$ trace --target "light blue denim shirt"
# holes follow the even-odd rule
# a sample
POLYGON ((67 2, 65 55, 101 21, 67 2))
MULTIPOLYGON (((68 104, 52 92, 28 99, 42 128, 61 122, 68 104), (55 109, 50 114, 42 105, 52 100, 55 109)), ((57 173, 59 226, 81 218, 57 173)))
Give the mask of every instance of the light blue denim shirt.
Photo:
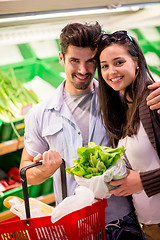
MULTIPOLYGON (((39 153, 43 154, 42 153, 50 149, 54 149, 59 152, 61 156, 65 161, 66 167, 71 167, 73 164, 73 158, 77 158, 77 148, 82 147, 82 138, 80 130, 76 124, 74 119, 63 98, 64 81, 56 90, 52 96, 47 100, 38 104, 30 110, 25 119, 25 132, 24 141, 26 149, 29 154, 34 157, 39 153)), ((109 138, 107 133, 104 127, 98 114, 98 100, 97 96, 98 86, 98 82, 95 80, 93 80, 95 85, 95 92, 92 98, 91 105, 90 119, 89 128, 89 142, 94 142, 98 145, 105 146, 109 146, 109 138)), ((61 179, 60 170, 58 169, 53 176, 54 191, 55 195, 56 203, 60 203, 62 199, 61 179)), ((120 207, 116 204, 118 199, 116 196, 116 201, 114 201, 114 197, 112 197, 111 213, 108 207, 106 210, 106 213, 109 221, 114 220, 119 218, 119 213, 117 217, 117 212, 119 212, 115 209, 120 207), (109 214, 111 217, 110 219, 109 214)), ((77 185, 76 181, 74 179, 70 174, 66 173, 67 177, 67 195, 72 196, 77 185)), ((120 216, 124 216, 127 211, 127 214, 129 210, 123 212, 120 216)), ((120 200, 120 206, 123 208, 120 200)), ((109 198, 108 203, 111 202, 109 198)), ((127 204, 125 208, 128 209, 127 204)))

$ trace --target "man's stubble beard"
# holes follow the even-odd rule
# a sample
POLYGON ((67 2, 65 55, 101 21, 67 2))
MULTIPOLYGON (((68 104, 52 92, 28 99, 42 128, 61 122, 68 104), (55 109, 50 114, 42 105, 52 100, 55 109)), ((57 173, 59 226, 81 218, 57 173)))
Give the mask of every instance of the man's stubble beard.
MULTIPOLYGON (((73 85, 76 89, 83 90, 87 89, 91 82, 94 76, 91 75, 93 74, 89 74, 90 78, 89 82, 83 82, 77 83, 71 80, 72 85, 73 85)), ((75 74, 73 74, 72 76, 72 80, 74 78, 75 74)))

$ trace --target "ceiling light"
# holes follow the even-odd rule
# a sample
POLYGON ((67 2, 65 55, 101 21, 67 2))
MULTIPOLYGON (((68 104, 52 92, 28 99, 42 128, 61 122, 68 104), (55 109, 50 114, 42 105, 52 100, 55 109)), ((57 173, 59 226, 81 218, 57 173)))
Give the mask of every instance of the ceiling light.
POLYGON ((93 8, 79 9, 73 10, 57 11, 38 13, 29 13, 28 15, 26 14, 18 14, 4 15, 0 15, 0 23, 18 22, 21 21, 38 20, 45 19, 60 18, 76 16, 87 15, 101 14, 110 13, 122 12, 131 11, 137 11, 141 8, 137 6, 129 6, 119 7, 119 6, 115 8, 109 8, 105 7, 99 8, 93 8))

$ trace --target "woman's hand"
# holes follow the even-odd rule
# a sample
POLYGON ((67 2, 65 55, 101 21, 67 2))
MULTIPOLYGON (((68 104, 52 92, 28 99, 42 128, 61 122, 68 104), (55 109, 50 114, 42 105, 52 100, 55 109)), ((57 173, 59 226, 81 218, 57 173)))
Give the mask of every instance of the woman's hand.
POLYGON ((150 94, 149 94, 146 100, 147 100, 147 104, 150 108, 152 110, 157 110, 157 111, 160 115, 160 82, 156 82, 148 86, 148 89, 153 90, 155 90, 150 94))
POLYGON ((143 186, 140 178, 140 174, 138 172, 131 170, 127 169, 128 173, 128 176, 120 180, 111 181, 110 184, 114 186, 119 186, 118 188, 113 190, 109 191, 110 193, 116 196, 127 196, 140 191, 143 190, 143 186))

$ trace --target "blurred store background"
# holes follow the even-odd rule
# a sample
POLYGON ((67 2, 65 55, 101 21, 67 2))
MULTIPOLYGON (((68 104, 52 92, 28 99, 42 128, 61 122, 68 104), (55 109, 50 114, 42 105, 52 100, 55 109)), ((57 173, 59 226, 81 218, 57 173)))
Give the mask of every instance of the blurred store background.
MULTIPOLYGON (((156 81, 160 81, 160 1, 154 1, 102 0, 83 0, 79 1, 73 0, 62 1, 52 0, 0 0, 0 97, 0 169, 5 175, 13 167, 19 167, 21 152, 23 148, 24 120, 25 115, 30 107, 50 95, 59 85, 65 77, 64 69, 59 63, 58 59, 59 43, 59 37, 61 29, 68 23, 75 22, 85 22, 94 23, 98 21, 104 30, 109 33, 118 30, 126 30, 137 39, 145 55, 149 67, 156 81), (21 95, 24 95, 23 88, 27 89, 26 98, 22 100, 21 95), (39 98, 35 99, 32 94, 32 100, 29 95, 32 91, 39 98), (12 104, 17 101, 16 107, 12 104)), ((49 179, 46 185, 36 186, 30 186, 30 196, 37 197, 43 195, 47 195, 53 191, 52 179, 49 179)), ((7 196, 14 194, 20 196, 22 195, 22 190, 20 186, 11 190, 5 191, 0 190, 0 221, 5 217, 6 209, 3 205, 3 199, 7 196)), ((3 175, 1 174, 1 181, 3 175)))

